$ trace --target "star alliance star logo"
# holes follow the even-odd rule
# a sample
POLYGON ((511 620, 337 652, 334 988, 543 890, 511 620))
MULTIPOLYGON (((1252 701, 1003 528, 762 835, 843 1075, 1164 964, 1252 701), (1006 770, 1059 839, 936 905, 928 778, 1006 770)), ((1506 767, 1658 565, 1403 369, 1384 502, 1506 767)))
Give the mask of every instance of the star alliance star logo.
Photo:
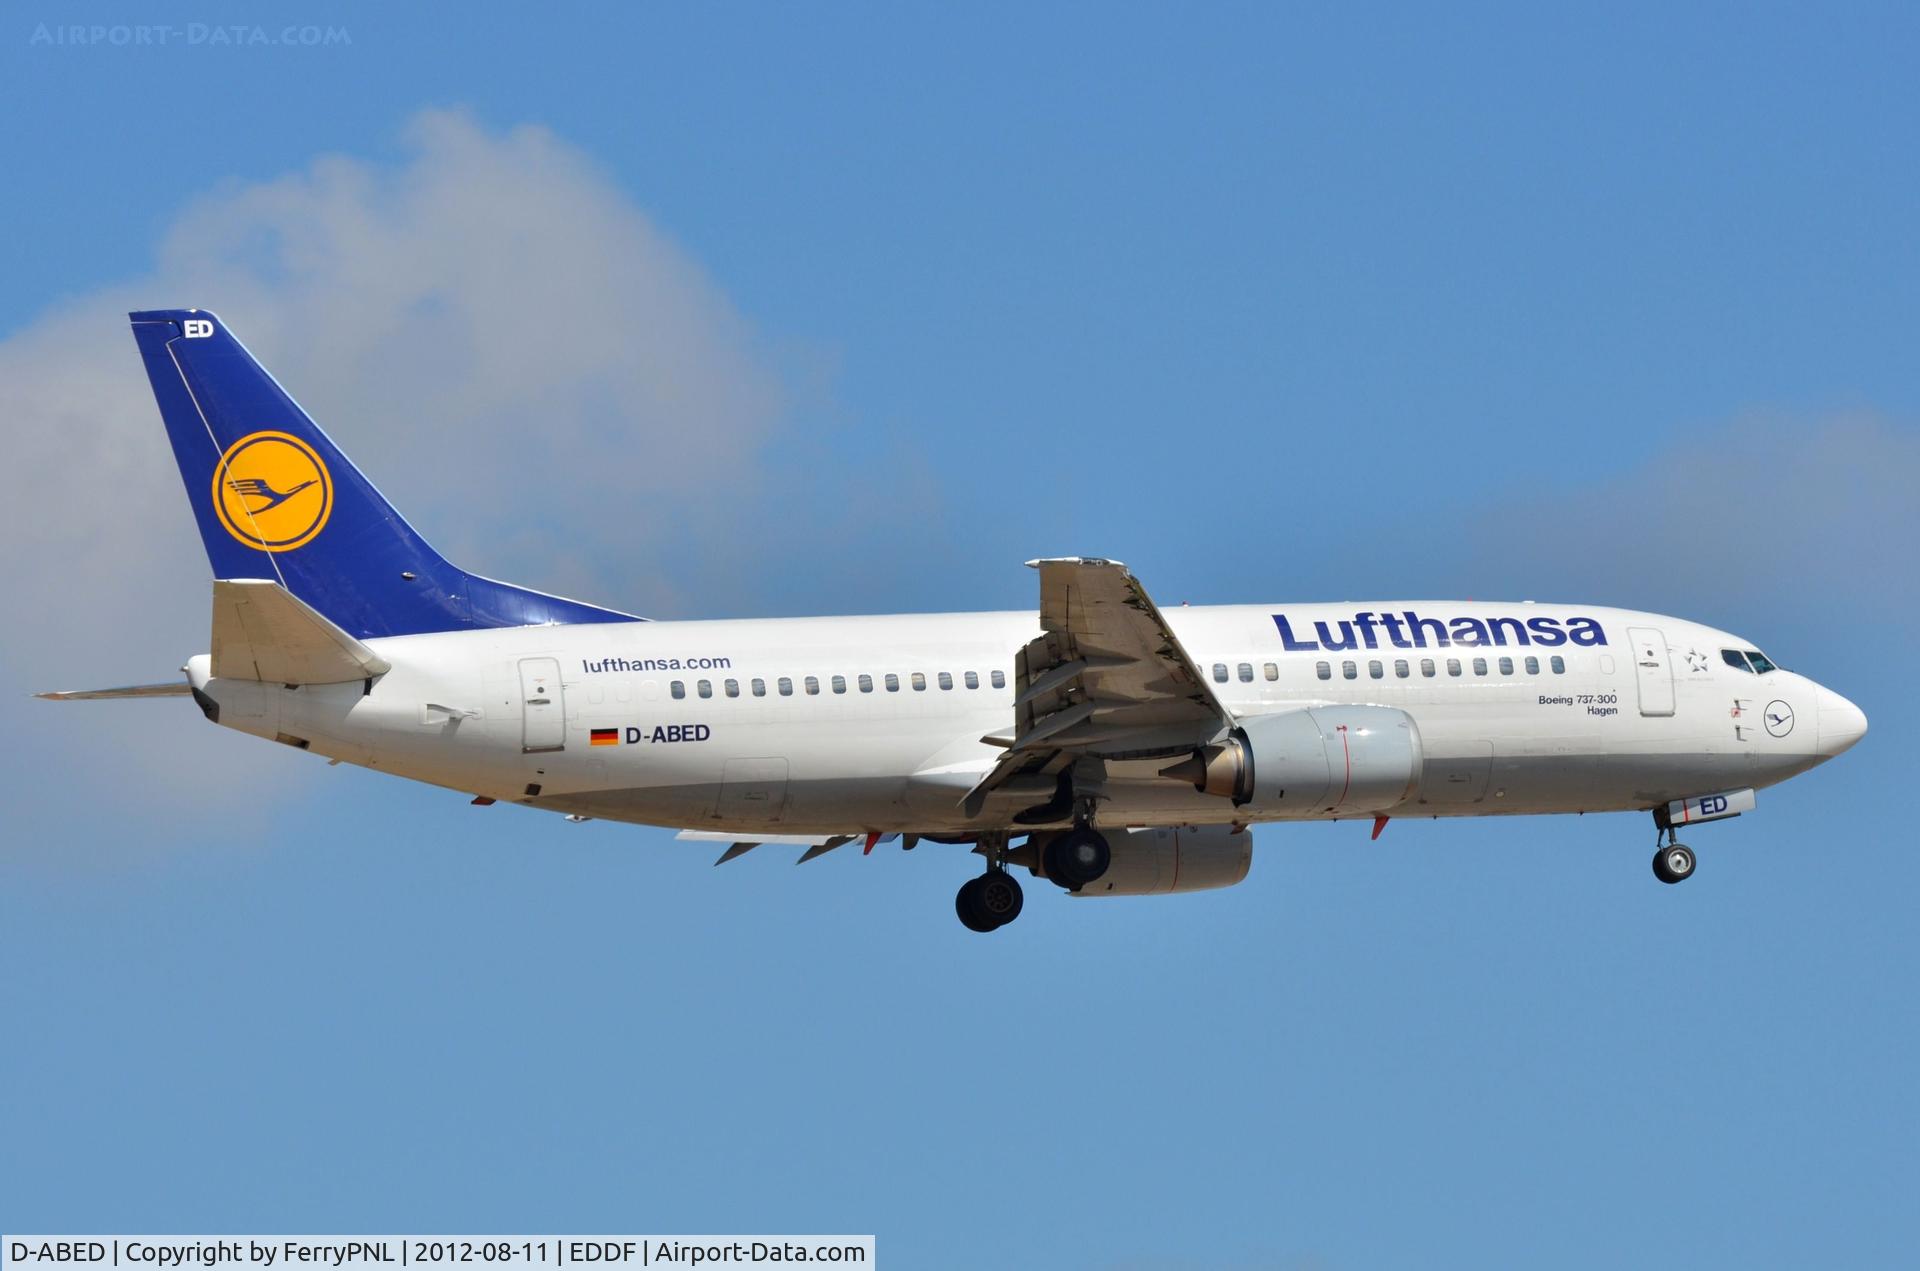
POLYGON ((1689 649, 1684 656, 1691 672, 1698 673, 1707 671, 1710 665, 1710 660, 1705 653, 1696 649, 1689 649))

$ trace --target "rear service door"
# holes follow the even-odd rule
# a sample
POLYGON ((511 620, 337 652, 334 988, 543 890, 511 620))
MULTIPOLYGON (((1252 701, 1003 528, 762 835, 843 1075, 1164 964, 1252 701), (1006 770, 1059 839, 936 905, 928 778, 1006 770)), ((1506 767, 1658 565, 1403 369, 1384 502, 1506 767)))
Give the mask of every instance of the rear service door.
POLYGON ((1629 633, 1636 670, 1641 715, 1650 717, 1671 716, 1675 713, 1675 694, 1668 647, 1663 633, 1655 629, 1631 628, 1629 633))
POLYGON ((528 752, 556 751, 564 748, 565 722, 563 692, 558 661, 553 658, 526 658, 519 662, 521 696, 523 707, 523 751, 528 752))

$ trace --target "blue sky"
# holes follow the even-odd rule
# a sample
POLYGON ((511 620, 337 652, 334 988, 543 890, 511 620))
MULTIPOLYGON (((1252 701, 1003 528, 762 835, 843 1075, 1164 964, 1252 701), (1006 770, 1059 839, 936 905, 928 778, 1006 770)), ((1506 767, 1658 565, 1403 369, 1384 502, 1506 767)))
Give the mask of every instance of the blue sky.
POLYGON ((895 1267, 1886 1266, 1915 1246, 1915 865, 1909 821, 1920 431, 1916 16, 1908 6, 1301 8, 635 6, 630 13, 293 5, 243 20, 343 27, 333 48, 36 44, 39 23, 223 23, 224 9, 145 5, 10 6, 0 32, 7 173, 0 394, 16 449, 3 481, 8 830, 0 850, 0 1229, 873 1231, 895 1267), (217 308, 428 535, 472 567, 668 618, 1031 606, 1030 556, 1084 551, 1127 559, 1163 603, 1433 595, 1591 600, 1717 622, 1862 703, 1874 726, 1861 748, 1695 836, 1699 878, 1658 887, 1641 817, 1583 818, 1262 830, 1250 881, 1224 894, 1091 905, 1032 890, 1020 924, 981 940, 952 921, 961 852, 838 854, 798 872, 769 848, 723 870, 665 833, 494 809, 214 731, 175 702, 53 708, 33 688, 160 679, 205 643, 206 569, 121 316, 130 306, 217 308), (71 472, 110 475, 115 499, 76 494, 71 472))

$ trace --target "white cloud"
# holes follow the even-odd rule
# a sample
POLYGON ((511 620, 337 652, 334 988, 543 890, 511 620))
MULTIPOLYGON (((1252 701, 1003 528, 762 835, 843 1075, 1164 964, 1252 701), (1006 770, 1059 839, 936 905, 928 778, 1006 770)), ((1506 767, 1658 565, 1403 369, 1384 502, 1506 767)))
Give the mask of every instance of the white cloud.
POLYGON ((1601 483, 1531 491, 1469 521, 1488 594, 1512 594, 1517 585, 1542 599, 1579 599, 1688 614, 1708 621, 1772 613, 1782 604, 1837 613, 1893 609, 1912 614, 1920 603, 1920 583, 1901 557, 1920 536, 1920 431, 1873 413, 1815 416, 1753 415, 1664 446, 1624 475, 1601 483))
MULTIPOLYGON (((459 112, 427 111, 406 128, 409 157, 392 167, 332 156, 279 180, 220 189, 184 209, 165 236, 152 274, 67 302, 0 343, 0 396, 13 446, 0 478, 0 517, 8 542, 0 578, 11 601, 4 662, 16 689, 166 678, 206 641, 209 573, 124 314, 136 308, 198 306, 215 309, 424 534, 465 567, 641 612, 679 608, 668 579, 649 565, 646 543, 667 526, 723 516, 703 494, 719 483, 744 502, 764 483, 760 451, 779 425, 783 394, 747 326, 709 277, 579 152, 539 127, 492 133, 459 112)), ((149 748, 166 759, 129 778, 151 780, 212 756, 188 707, 25 704, 15 695, 0 718, 11 731, 29 730, 55 753, 113 732, 116 762, 149 748)), ((220 746, 223 771, 248 748, 220 746)))

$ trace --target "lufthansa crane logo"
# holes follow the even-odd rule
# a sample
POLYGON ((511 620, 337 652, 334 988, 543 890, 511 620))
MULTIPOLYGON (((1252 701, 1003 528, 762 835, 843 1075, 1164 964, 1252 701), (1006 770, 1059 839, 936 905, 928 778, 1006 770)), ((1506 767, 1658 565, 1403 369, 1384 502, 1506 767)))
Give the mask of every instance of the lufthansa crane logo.
POLYGON ((213 474, 213 505, 223 526, 235 539, 252 548, 269 552, 289 551, 310 542, 324 527, 330 515, 334 492, 330 473, 314 447, 291 435, 280 431, 258 431, 237 440, 224 452, 213 474))
POLYGON ((1783 700, 1776 700, 1769 703, 1765 710, 1764 716, 1766 729, 1775 738, 1783 738, 1791 732, 1794 724, 1794 713, 1792 707, 1783 700))

